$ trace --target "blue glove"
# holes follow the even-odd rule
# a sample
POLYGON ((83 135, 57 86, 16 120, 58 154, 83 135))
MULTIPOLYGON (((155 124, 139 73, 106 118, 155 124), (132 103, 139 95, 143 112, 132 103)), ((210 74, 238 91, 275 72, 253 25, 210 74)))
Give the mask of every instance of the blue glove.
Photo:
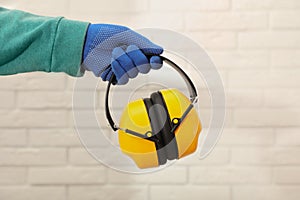
POLYGON ((83 53, 83 61, 82 66, 85 70, 92 71, 97 77, 101 77, 103 81, 108 81, 113 74, 116 76, 117 84, 126 84, 130 78, 135 78, 139 72, 144 74, 149 72, 151 68, 154 69, 159 69, 162 65, 162 60, 158 55, 162 54, 163 50, 161 47, 151 42, 150 40, 126 27, 122 26, 105 24, 92 24, 88 27, 83 53), (147 57, 146 55, 152 55, 147 57))

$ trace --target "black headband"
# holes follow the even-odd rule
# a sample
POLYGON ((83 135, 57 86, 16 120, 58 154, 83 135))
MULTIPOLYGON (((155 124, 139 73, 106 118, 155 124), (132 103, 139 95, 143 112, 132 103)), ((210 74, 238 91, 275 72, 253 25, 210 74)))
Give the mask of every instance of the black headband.
MULTIPOLYGON (((191 103, 192 101, 193 103, 197 96, 197 92, 195 87, 193 83, 186 73, 176 64, 172 61, 165 57, 161 56, 160 57, 163 61, 167 63, 172 67, 181 75, 185 82, 188 87, 191 103)), ((111 84, 116 84, 117 82, 115 75, 113 74, 110 79, 108 83, 106 92, 105 101, 105 107, 106 117, 111 127, 114 131, 117 131, 118 129, 111 115, 108 104, 109 104, 109 95, 111 84)), ((150 59, 151 56, 146 56, 150 59)))

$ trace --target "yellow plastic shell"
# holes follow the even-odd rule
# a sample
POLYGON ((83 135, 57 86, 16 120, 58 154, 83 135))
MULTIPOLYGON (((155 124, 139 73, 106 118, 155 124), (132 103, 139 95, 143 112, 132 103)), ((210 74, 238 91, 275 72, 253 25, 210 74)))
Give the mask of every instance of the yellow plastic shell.
MULTIPOLYGON (((192 153, 196 150, 198 142, 198 138, 202 128, 201 123, 195 108, 192 109, 180 125, 175 132, 175 136, 178 148, 178 158, 181 158, 192 153)), ((161 90, 162 95, 166 104, 171 120, 175 118, 181 118, 183 114, 191 103, 190 101, 183 93, 176 89, 168 89, 164 90, 161 90)))
MULTIPOLYGON (((119 129, 119 142, 122 152, 126 154, 132 158, 135 162, 139 168, 145 168, 154 167, 158 166, 158 159, 155 144, 154 142, 134 136, 123 131, 119 129)), ((151 131, 151 127, 148 116, 146 108, 142 99, 140 99, 129 103, 124 110, 120 122, 120 127, 132 130, 139 133, 146 133, 147 131, 151 131)))

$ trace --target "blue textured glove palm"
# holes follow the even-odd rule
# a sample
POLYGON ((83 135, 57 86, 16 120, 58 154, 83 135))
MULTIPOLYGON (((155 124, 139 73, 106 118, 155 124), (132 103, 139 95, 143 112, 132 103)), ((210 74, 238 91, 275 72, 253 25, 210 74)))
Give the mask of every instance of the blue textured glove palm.
POLYGON ((159 69, 162 65, 162 61, 158 55, 162 54, 163 50, 161 47, 151 42, 150 40, 126 27, 122 26, 106 24, 91 24, 88 29, 83 53, 83 60, 82 67, 86 70, 92 71, 97 77, 101 77, 105 81, 109 80, 114 73, 117 80, 117 84, 126 84, 130 78, 135 78, 139 72, 144 74, 149 72, 151 68, 154 69, 159 69))

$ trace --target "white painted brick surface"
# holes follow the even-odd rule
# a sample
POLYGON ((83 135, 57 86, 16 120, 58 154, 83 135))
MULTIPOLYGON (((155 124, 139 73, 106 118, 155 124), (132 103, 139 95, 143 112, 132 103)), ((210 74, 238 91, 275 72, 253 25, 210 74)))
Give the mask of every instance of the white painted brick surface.
POLYGON ((29 137, 28 142, 30 146, 37 147, 49 147, 53 146, 57 147, 78 146, 82 145, 81 144, 75 129, 70 129, 72 128, 66 129, 46 129, 42 128, 44 129, 30 129, 29 132, 29 137))
POLYGON ((172 166, 167 170, 162 170, 155 173, 150 173, 145 175, 141 174, 136 174, 138 175, 117 172, 114 170, 109 170, 108 173, 108 180, 110 183, 131 184, 140 184, 144 183, 145 184, 149 183, 156 184, 182 184, 187 183, 187 169, 184 167, 176 167, 172 166))
POLYGON ((299 184, 300 182, 300 169, 297 167, 280 167, 282 168, 276 167, 274 170, 274 181, 275 183, 284 184, 299 184))
POLYGON ((232 198, 235 200, 243 199, 244 200, 254 200, 252 199, 259 200, 270 200, 268 199, 277 200, 287 199, 292 200, 296 200, 300 198, 299 187, 300 186, 263 186, 259 185, 261 186, 234 186, 232 192, 233 193, 232 198))
POLYGON ((31 90, 29 91, 36 90, 63 90, 65 87, 65 83, 66 75, 62 73, 55 73, 57 74, 51 73, 49 74, 41 72, 36 72, 34 73, 28 73, 16 75, 8 76, 2 76, 0 80, 0 89, 3 90, 8 90, 10 91, 15 89, 24 90, 31 90))
POLYGON ((271 182, 272 178, 272 169, 267 167, 236 167, 238 166, 232 167, 228 167, 224 166, 222 167, 190 167, 189 179, 191 183, 196 184, 221 184, 225 185, 230 184, 263 184, 261 183, 267 184, 271 182))
POLYGON ((72 148, 70 149, 69 150, 69 163, 71 163, 73 165, 84 165, 82 166, 91 165, 100 165, 100 164, 97 160, 92 157, 85 148, 72 148))
POLYGON ((276 31, 255 31, 243 32, 239 33, 238 37, 238 41, 239 47, 244 48, 252 48, 256 49, 271 48, 299 48, 300 46, 300 39, 298 36, 300 32, 300 31, 280 30, 276 31))
POLYGON ((289 67, 292 68, 296 68, 300 66, 300 61, 299 57, 300 55, 300 51, 298 50, 272 50, 271 53, 271 66, 275 68, 280 68, 284 67, 285 68, 289 67))
POLYGON ((275 130, 276 140, 276 144, 282 145, 285 146, 296 146, 300 145, 300 129, 294 128, 283 128, 281 129, 277 129, 275 130))
MULTIPOLYGON (((269 64, 269 55, 268 51, 262 50, 245 50, 243 51, 211 51, 210 53, 212 58, 214 62, 218 68, 231 69, 231 68, 246 69, 244 70, 251 69, 256 69, 267 68, 269 64)), ((275 56, 274 54, 274 59, 276 59, 277 59, 276 54, 275 56)), ((273 64, 277 63, 277 60, 275 60, 273 64)), ((285 55, 289 55, 287 52, 285 55)), ((282 58, 282 62, 284 62, 283 60, 282 58)))
POLYGON ((0 90, 0 98, 1 100, 0 105, 0 109, 10 109, 14 107, 15 105, 15 93, 12 91, 5 91, 1 92, 0 90))
POLYGON ((271 22, 271 27, 276 28, 299 28, 300 26, 300 21, 299 16, 300 18, 300 13, 296 11, 283 11, 285 12, 280 11, 274 12, 276 11, 272 12, 271 11, 270 24, 271 22))
POLYGON ((234 121, 238 127, 282 127, 295 126, 299 126, 300 116, 300 109, 281 109, 277 108, 275 109, 262 109, 258 110, 252 109, 243 109, 237 110, 234 114, 234 121))
POLYGON ((1 111, 0 109, 0 127, 7 127, 11 128, 11 127, 15 128, 16 127, 20 128, 27 127, 31 127, 35 128, 46 127, 50 128, 51 127, 64 127, 68 126, 68 112, 61 110, 13 110, 7 111, 9 110, 1 111))
POLYGON ((25 146, 27 142, 26 130, 24 129, 1 129, 0 134, 0 147, 13 146, 25 146))
POLYGON ((28 180, 31 184, 87 184, 97 184, 104 183, 106 179, 106 172, 104 168, 99 166, 97 167, 75 167, 77 168, 69 167, 53 167, 41 168, 33 168, 29 169, 28 180))
POLYGON ((228 86, 234 88, 242 88, 246 89, 251 88, 259 88, 263 87, 268 88, 296 88, 300 86, 299 78, 300 74, 300 70, 298 69, 289 69, 283 70, 285 69, 263 70, 264 69, 258 70, 254 70, 248 69, 250 70, 233 70, 229 72, 228 77, 228 86))
POLYGON ((218 31, 220 32, 214 31, 201 31, 197 32, 192 32, 188 33, 188 36, 192 38, 192 39, 203 47, 207 49, 213 49, 211 50, 222 49, 232 49, 236 48, 237 44, 237 38, 236 33, 228 31, 218 31))
POLYGON ((70 8, 70 12, 76 14, 87 14, 85 15, 91 14, 112 13, 118 14, 119 13, 143 12, 147 11, 148 7, 147 6, 148 3, 147 0, 126 0, 119 2, 121 1, 101 1, 101 3, 98 2, 100 1, 94 0, 89 0, 88 5, 90 5, 91 6, 87 6, 86 2, 83 2, 74 0, 70 0, 70 5, 69 3, 70 8))
POLYGON ((268 24, 268 17, 267 13, 263 12, 241 13, 202 13, 197 13, 187 14, 186 22, 188 30, 192 31, 199 30, 240 30, 259 29, 263 29, 267 28, 268 24))
MULTIPOLYGON (((14 184, 12 185, 21 184, 25 184, 27 176, 27 172, 26 168, 20 167, 21 168, 15 167, 0 167, 0 187, 1 189, 1 185, 9 185, 14 184)), ((1 197, 1 193, 0 195, 1 197)))
POLYGON ((211 2, 208 2, 204 0, 188 0, 184 2, 182 1, 178 1, 166 0, 162 2, 163 1, 155 0, 151 0, 150 3, 150 9, 154 11, 174 11, 172 12, 182 11, 186 12, 187 11, 199 11, 220 10, 224 10, 229 8, 230 2, 229 0, 215 0, 211 2))
POLYGON ((238 128, 240 129, 232 128, 225 128, 220 139, 219 144, 222 145, 230 145, 228 146, 236 145, 247 146, 251 145, 256 146, 261 145, 268 146, 273 144, 275 139, 274 138, 274 134, 271 128, 238 128))
POLYGON ((154 185, 150 187, 150 200, 163 199, 177 200, 186 199, 197 200, 197 199, 218 200, 216 199, 229 200, 230 198, 230 188, 227 186, 201 186, 189 185, 181 186, 183 185, 173 186, 171 187, 167 185, 154 185))
POLYGON ((282 10, 288 9, 286 10, 292 9, 296 9, 300 7, 300 4, 298 0, 288 0, 284 1, 278 0, 263 0, 259 1, 247 0, 233 0, 232 3, 232 7, 236 9, 245 10, 277 10, 284 9, 282 10))
POLYGON ((300 106, 300 90, 298 89, 270 89, 267 91, 265 91, 265 104, 270 107, 284 107, 295 108, 300 106))
POLYGON ((52 92, 46 91, 48 92, 42 91, 35 91, 33 92, 20 92, 18 93, 18 97, 17 106, 21 108, 33 108, 31 109, 38 108, 70 108, 72 103, 72 94, 68 92, 63 91, 59 92, 52 92))
POLYGON ((98 185, 96 186, 70 186, 68 194, 69 194, 68 200, 83 200, 81 199, 90 200, 100 200, 104 199, 117 200, 136 200, 147 199, 147 187, 142 185, 133 186, 119 185, 98 185))
MULTIPOLYGON (((35 0, 22 1, 12 0, 0 0, 1 6, 29 11, 37 14, 53 16, 64 16, 71 19, 96 23, 108 23, 125 25, 135 30, 143 28, 166 28, 186 35, 206 49, 219 70, 225 86, 226 102, 226 117, 223 133, 213 152, 206 158, 201 160, 199 150, 194 154, 177 161, 170 167, 159 172, 139 175, 125 174, 106 168, 92 157, 82 145, 74 126, 79 126, 81 137, 92 148, 109 153, 106 146, 107 140, 100 141, 97 118, 107 137, 111 137, 103 111, 103 97, 106 84, 97 78, 90 72, 85 72, 85 81, 59 73, 47 73, 39 72, 0 77, 0 200, 96 200, 100 199, 133 200, 187 199, 224 200, 300 200, 300 91, 300 0, 208 0, 164 1, 153 0, 95 1, 55 0, 46 2, 35 0), (75 81, 80 92, 76 93, 81 100, 77 108, 83 111, 78 118, 81 123, 74 124, 72 108, 72 94, 75 81), (95 102, 88 96, 93 91, 99 80, 95 102), (96 102, 96 113, 92 110, 96 102)), ((206 131, 208 127, 211 115, 211 106, 210 97, 203 82, 199 81, 200 116, 206 131)), ((143 76, 131 84, 139 85, 149 80, 161 82, 162 77, 171 86, 183 89, 183 82, 170 80, 170 72, 166 69, 143 76), (155 75, 164 72, 162 76, 155 75)), ((132 90, 127 84, 113 101, 113 114, 118 118, 123 107, 127 102, 123 95, 132 90)), ((149 87, 134 97, 146 97, 158 87, 149 87)), ((172 47, 185 48, 185 45, 172 41, 172 47)), ((117 137, 113 136, 113 143, 117 143, 117 137)), ((200 78, 192 75, 193 80, 200 78)), ((177 61, 184 66, 184 61, 177 61)))
POLYGON ((4 186, 0 186, 0 198, 4 200, 14 199, 15 200, 36 200, 40 199, 49 200, 65 200, 66 190, 64 187, 52 186, 24 186, 10 186, 8 187, 4 186))
POLYGON ((43 148, 39 149, 33 148, 20 148, 22 149, 16 148, 0 148, 0 165, 7 166, 23 166, 21 165, 28 166, 41 166, 62 165, 66 164, 66 150, 61 148, 43 148))
POLYGON ((296 148, 270 148, 262 147, 256 148, 258 147, 254 148, 233 148, 232 151, 232 162, 236 164, 249 165, 296 165, 300 164, 300 160, 299 156, 300 150, 296 148))

